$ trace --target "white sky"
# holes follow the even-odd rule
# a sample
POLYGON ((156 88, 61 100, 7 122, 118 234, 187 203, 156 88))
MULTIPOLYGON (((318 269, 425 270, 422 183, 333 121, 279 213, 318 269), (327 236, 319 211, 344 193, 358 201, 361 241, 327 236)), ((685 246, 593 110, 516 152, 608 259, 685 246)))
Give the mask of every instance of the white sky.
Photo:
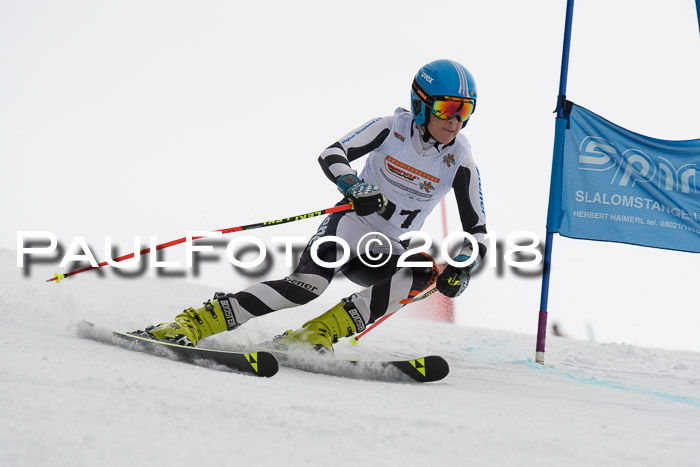
MULTIPOLYGON (((440 57, 465 63, 478 81, 479 105, 466 130, 481 172, 489 229, 502 241, 509 233, 524 230, 544 235, 565 9, 565 0, 481 2, 471 1, 234 2, 132 1, 0 1, 0 188, 0 247, 14 249, 18 230, 48 230, 66 244, 81 235, 100 253, 107 235, 125 251, 132 249, 133 236, 169 241, 189 230, 216 229, 284 217, 334 205, 339 196, 315 161, 321 149, 364 121, 409 105, 410 82, 420 65, 440 57)), ((567 95, 577 103, 630 130, 663 139, 700 138, 700 46, 697 16, 693 0, 588 1, 576 4, 567 95)), ((555 237, 549 316, 574 337, 586 338, 589 325, 599 340, 700 350, 698 306, 695 294, 699 256, 630 246, 577 241, 555 237)), ((521 278, 509 272, 498 278, 492 268, 475 278, 467 294, 458 300, 458 320, 463 324, 535 333, 541 281, 521 278)), ((307 221, 256 233, 268 246, 272 235, 311 236, 318 221, 307 221)), ((242 286, 240 276, 215 273, 204 280, 236 290, 242 286)), ((424 228, 439 241, 442 231, 437 211, 424 228)), ((449 198, 450 230, 459 229, 455 205, 449 198)))

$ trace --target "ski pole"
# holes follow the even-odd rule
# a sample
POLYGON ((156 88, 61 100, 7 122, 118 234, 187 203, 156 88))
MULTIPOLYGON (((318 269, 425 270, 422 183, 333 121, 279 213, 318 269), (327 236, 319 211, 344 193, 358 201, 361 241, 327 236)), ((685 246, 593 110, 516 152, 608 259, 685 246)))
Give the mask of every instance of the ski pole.
MULTIPOLYGON (((361 333, 357 335, 350 338, 350 342, 352 345, 356 345, 359 343, 359 339, 375 328, 381 323, 400 310, 401 309, 383 316, 376 321, 373 325, 365 330, 361 333)), ((419 301, 424 299, 428 297, 437 292, 437 289, 434 287, 430 289, 422 294, 417 296, 412 299, 406 299, 401 302, 405 305, 419 301)))
MULTIPOLYGON (((222 234, 254 229, 293 222, 318 216, 332 213, 345 211, 353 209, 352 204, 348 203, 317 211, 276 220, 268 221, 216 230, 213 232, 222 232, 222 234)), ((46 282, 54 281, 58 283, 65 278, 108 265, 106 261, 95 266, 91 266, 69 272, 65 274, 60 274, 56 273, 53 278, 48 279, 46 282)), ((186 236, 178 239, 157 245, 153 250, 157 251, 166 248, 186 242, 186 236)), ((118 262, 129 259, 134 257, 135 253, 133 252, 112 260, 118 262)), ((142 256, 152 252, 152 248, 145 248, 138 253, 142 256)), ((192 241, 203 237, 192 237, 192 241)))

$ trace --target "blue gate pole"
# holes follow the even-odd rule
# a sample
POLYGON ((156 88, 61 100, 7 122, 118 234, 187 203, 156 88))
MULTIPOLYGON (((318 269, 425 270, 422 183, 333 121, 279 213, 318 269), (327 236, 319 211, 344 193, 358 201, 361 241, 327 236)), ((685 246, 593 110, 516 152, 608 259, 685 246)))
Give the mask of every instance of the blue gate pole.
POLYGON ((545 245, 544 264, 536 348, 536 363, 544 364, 545 347, 547 324, 549 286, 551 266, 551 258, 553 238, 553 233, 558 230, 561 192, 561 173, 559 169, 562 165, 564 138, 564 133, 567 123, 567 117, 565 109, 566 103, 566 90, 573 14, 574 0, 567 0, 565 28, 559 88, 559 94, 557 100, 555 134, 549 202, 547 220, 547 231, 545 245))

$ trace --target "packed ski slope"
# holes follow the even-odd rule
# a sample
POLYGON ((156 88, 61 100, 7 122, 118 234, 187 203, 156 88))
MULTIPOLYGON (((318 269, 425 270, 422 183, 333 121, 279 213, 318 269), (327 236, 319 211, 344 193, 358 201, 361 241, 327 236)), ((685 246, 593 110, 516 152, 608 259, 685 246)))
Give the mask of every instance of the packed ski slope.
MULTIPOLYGON (((171 317, 179 308, 205 300, 214 291, 180 281, 144 279, 124 281, 88 275, 57 284, 21 279, 10 252, 0 250, 0 331, 0 465, 9 466, 231 465, 235 466, 304 465, 460 466, 469 465, 510 466, 514 465, 697 466, 700 459, 700 354, 642 348, 621 344, 598 344, 550 337, 545 367, 533 363, 534 336, 468 328, 397 315, 372 332, 357 348, 344 343, 337 345, 337 354, 362 358, 440 354, 450 362, 451 374, 442 382, 423 384, 377 382, 314 374, 283 368, 272 379, 260 378, 180 363, 79 338, 75 329, 82 318, 128 330, 171 317)), ((235 332, 214 337, 209 344, 225 348, 267 339, 279 331, 297 326, 329 303, 319 303, 305 309, 288 310, 249 323, 235 332)))

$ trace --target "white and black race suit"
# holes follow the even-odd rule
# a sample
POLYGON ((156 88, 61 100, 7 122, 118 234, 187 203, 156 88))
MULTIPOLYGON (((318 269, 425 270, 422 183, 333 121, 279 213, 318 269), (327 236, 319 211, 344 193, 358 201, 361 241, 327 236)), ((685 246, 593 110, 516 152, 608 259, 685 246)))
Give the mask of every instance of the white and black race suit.
MULTIPOLYGON (((424 253, 411 254, 406 260, 423 262, 425 266, 397 267, 398 258, 407 248, 398 240, 403 233, 420 230, 426 218, 450 190, 454 190, 463 231, 472 235, 478 243, 477 263, 486 255, 485 217, 478 171, 473 159, 468 139, 461 133, 449 144, 440 144, 414 122, 411 113, 398 108, 393 116, 373 119, 349 133, 321 153, 319 161, 323 171, 334 184, 339 176, 355 172, 349 163, 361 157, 368 156, 359 178, 378 187, 387 200, 387 206, 380 212, 361 217, 351 211, 335 213, 326 217, 302 254, 294 272, 283 279, 262 282, 237 293, 229 294, 238 323, 278 310, 305 304, 318 297, 327 288, 335 274, 341 272, 354 282, 367 288, 343 299, 357 310, 367 325, 385 314, 395 312, 436 280, 437 269, 431 257, 424 253), (329 268, 318 265, 311 257, 311 246, 314 241, 328 235, 339 236, 351 246, 349 260, 341 267, 329 268), (369 255, 363 247, 369 242, 369 255)), ((327 262, 335 262, 343 253, 335 242, 326 242, 319 246, 318 257, 327 262)), ((466 240, 461 252, 471 257, 471 243, 466 240)))

